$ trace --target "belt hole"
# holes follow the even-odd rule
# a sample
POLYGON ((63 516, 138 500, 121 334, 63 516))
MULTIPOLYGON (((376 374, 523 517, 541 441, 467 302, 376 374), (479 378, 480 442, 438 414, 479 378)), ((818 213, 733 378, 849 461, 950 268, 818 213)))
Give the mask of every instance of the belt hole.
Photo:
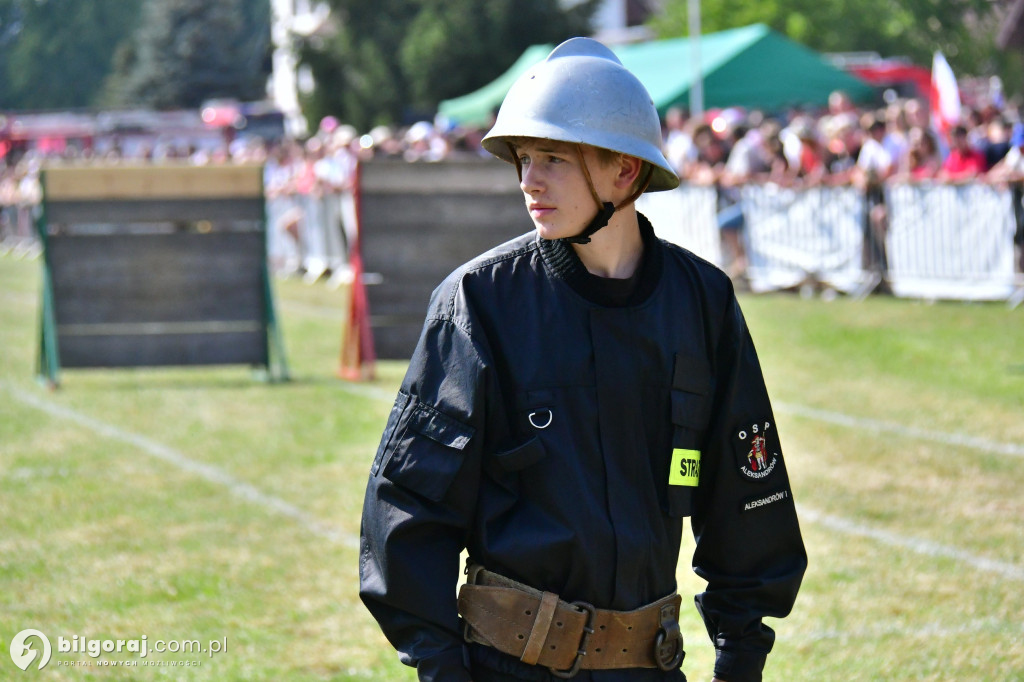
POLYGON ((595 653, 599 653, 603 650, 600 648, 596 648, 595 651, 595 653))
POLYGON ((627 631, 631 631, 633 630, 633 626, 628 626, 627 629, 627 631))
POLYGON ((622 648, 622 653, 628 653, 628 649, 624 648, 623 650, 622 648))
POLYGON ((526 616, 532 615, 532 611, 530 610, 526 610, 525 613, 526 616))
POLYGON ((557 646, 555 645, 551 645, 550 648, 552 650, 556 650, 557 648, 557 646))
POLYGON ((524 635, 520 634, 518 636, 517 634, 517 639, 522 640, 524 639, 524 635))
POLYGON ((556 622, 556 626, 560 628, 563 627, 563 623, 561 622, 556 622))
POLYGON ((599 629, 602 630, 602 631, 606 629, 606 627, 605 625, 601 625, 600 624, 599 629))

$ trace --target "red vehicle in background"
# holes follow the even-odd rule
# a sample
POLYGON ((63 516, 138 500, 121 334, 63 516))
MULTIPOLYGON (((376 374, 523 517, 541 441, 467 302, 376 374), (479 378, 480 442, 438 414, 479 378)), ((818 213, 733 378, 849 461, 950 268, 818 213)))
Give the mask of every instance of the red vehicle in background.
POLYGON ((867 53, 849 53, 829 55, 829 60, 835 65, 869 83, 875 87, 881 98, 887 99, 898 98, 917 98, 931 100, 931 69, 917 65, 904 58, 883 58, 876 53, 867 53), (886 96, 886 91, 892 91, 890 95, 886 96))
POLYGON ((881 92, 892 89, 899 98, 915 98, 930 99, 931 93, 931 73, 930 69, 916 65, 902 59, 880 59, 875 62, 847 67, 848 71, 873 85, 881 92))

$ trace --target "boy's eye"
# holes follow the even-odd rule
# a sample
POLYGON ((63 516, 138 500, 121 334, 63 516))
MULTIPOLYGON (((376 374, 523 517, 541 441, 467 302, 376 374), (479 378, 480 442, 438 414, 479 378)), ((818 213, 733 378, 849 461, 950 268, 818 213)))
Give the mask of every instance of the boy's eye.
MULTIPOLYGON (((558 164, 563 163, 567 160, 562 157, 549 154, 541 154, 539 159, 542 163, 551 164, 558 164)), ((532 161, 531 157, 527 154, 519 154, 518 158, 520 165, 524 166, 529 165, 532 161)))

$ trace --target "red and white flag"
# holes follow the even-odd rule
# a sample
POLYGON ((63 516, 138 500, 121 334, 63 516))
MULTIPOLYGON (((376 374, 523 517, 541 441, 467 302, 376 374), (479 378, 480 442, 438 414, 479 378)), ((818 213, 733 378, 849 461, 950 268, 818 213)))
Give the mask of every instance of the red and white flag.
POLYGON ((960 121, 961 105, 958 85, 954 73, 942 53, 938 51, 934 53, 931 81, 931 104, 932 126, 941 134, 944 139, 948 140, 950 129, 960 121))

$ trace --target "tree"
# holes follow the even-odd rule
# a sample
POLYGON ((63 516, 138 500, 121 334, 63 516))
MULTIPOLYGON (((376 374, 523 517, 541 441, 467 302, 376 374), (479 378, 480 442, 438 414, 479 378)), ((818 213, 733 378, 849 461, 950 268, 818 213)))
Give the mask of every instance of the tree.
POLYGON ((411 24, 399 56, 403 72, 408 80, 413 104, 420 109, 433 110, 441 100, 471 92, 499 75, 519 57, 525 48, 537 43, 556 43, 574 35, 589 34, 589 21, 597 2, 580 3, 567 10, 547 0, 526 0, 480 3, 475 0, 430 0, 425 2, 411 24))
POLYGON ((112 58, 118 45, 129 35, 136 25, 142 0, 0 0, 0 109, 37 109, 83 107, 95 104, 103 81, 112 68, 112 58))
POLYGON ((585 0, 565 9, 559 0, 449 0, 380 0, 372 4, 357 0, 329 0, 339 28, 331 38, 316 37, 302 42, 300 53, 302 62, 312 68, 317 87, 304 101, 304 108, 311 123, 330 113, 364 130, 378 123, 396 124, 431 116, 440 100, 468 92, 501 75, 530 44, 560 41, 571 36, 589 33, 589 21, 598 0, 585 0))
MULTIPOLYGON (((826 0, 717 0, 702 3, 702 31, 707 33, 761 22, 796 41, 821 52, 876 52, 885 57, 906 56, 918 64, 930 66, 934 51, 942 50, 958 74, 988 75, 1019 72, 1019 55, 1002 53, 994 44, 1002 9, 990 0, 826 0)), ((661 38, 687 36, 687 0, 665 0, 664 12, 649 23, 661 38)))
POLYGON ((255 9, 268 3, 249 0, 220 0, 212 3, 205 0, 146 0, 141 24, 132 42, 118 52, 118 69, 108 87, 108 94, 116 103, 149 106, 160 109, 197 107, 204 101, 215 98, 250 100, 264 98, 268 68, 266 59, 269 40, 269 14, 267 9, 260 13, 255 9))
POLYGON ((300 42, 299 53, 301 62, 310 68, 316 82, 316 90, 304 96, 303 109, 313 129, 323 116, 332 114, 363 129, 379 123, 388 123, 401 118, 407 90, 397 57, 409 17, 419 4, 416 0, 380 0, 370 3, 353 0, 330 0, 331 10, 338 28, 334 35, 326 38, 315 36, 300 42))

